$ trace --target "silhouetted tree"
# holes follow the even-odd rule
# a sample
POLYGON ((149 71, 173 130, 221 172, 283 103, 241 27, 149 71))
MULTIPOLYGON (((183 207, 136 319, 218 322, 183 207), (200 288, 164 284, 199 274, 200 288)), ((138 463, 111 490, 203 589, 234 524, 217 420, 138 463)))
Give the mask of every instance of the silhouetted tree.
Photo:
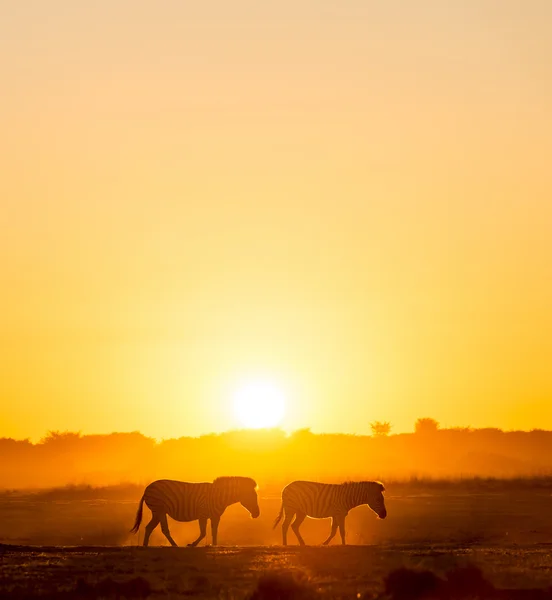
POLYGON ((56 431, 49 431, 47 435, 41 439, 39 443, 45 445, 49 445, 70 446, 76 444, 82 437, 80 432, 74 432, 66 431, 62 432, 56 431))
POLYGON ((376 437, 383 437, 389 435, 392 425, 388 422, 383 422, 375 421, 369 424, 372 432, 372 435, 376 437))
POLYGON ((494 428, 479 429, 461 428, 440 429, 437 420, 422 417, 416 422, 415 433, 399 433, 387 438, 392 425, 385 422, 371 422, 371 436, 328 433, 320 434, 304 429, 288 434, 280 430, 237 431, 157 441, 138 432, 89 435, 73 432, 51 431, 37 444, 26 440, 0 439, 0 489, 32 487, 37 488, 84 482, 96 485, 111 485, 122 481, 146 483, 162 477, 192 481, 209 481, 220 475, 240 475, 253 476, 272 493, 279 493, 284 485, 294 479, 309 479, 332 482, 353 479, 366 471, 366 465, 384 465, 377 470, 383 479, 417 476, 455 477, 471 475, 485 477, 533 476, 538 473, 547 474, 552 473, 552 431, 528 431, 507 432, 494 428))
POLYGON ((439 429, 439 424, 436 420, 432 418, 427 417, 417 419, 415 426, 415 433, 420 434, 432 434, 436 433, 439 429))

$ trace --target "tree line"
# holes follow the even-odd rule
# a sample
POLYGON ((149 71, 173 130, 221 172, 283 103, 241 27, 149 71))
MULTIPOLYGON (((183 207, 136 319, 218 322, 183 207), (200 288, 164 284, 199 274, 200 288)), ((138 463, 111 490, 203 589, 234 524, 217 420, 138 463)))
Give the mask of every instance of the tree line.
POLYGON ((211 480, 220 475, 245 475, 254 477, 261 485, 298 479, 341 481, 352 479, 368 479, 395 480, 416 477, 447 478, 470 477, 526 477, 552 474, 552 431, 504 431, 499 429, 443 428, 432 418, 418 419, 413 433, 393 434, 390 423, 371 423, 372 435, 320 434, 304 429, 288 434, 280 429, 230 431, 222 433, 157 441, 138 432, 97 435, 82 435, 77 432, 49 432, 39 443, 0 437, 0 489, 39 488, 75 484, 109 485, 123 483, 145 483, 162 477, 193 481, 211 480))

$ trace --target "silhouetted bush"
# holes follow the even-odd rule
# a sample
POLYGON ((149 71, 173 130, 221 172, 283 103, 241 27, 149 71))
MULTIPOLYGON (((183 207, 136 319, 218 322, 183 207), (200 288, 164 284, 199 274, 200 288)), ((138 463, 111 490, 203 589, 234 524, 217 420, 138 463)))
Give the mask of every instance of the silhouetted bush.
POLYGON ((496 588, 484 576, 480 569, 474 566, 469 566, 453 569, 446 574, 445 578, 441 578, 431 571, 402 568, 393 571, 384 578, 385 592, 385 597, 391 600, 491 600, 552 600, 552 588, 514 589, 502 589, 496 588))
POLYGON ((390 596, 393 600, 416 600, 431 597, 437 597, 440 589, 443 583, 433 572, 425 570, 418 571, 406 568, 400 568, 387 575, 384 580, 385 588, 385 593, 390 596))
MULTIPOLYGON (((292 479, 310 479, 328 481, 379 479, 387 482, 418 478, 426 482, 430 478, 441 481, 447 478, 501 478, 540 477, 552 474, 552 432, 543 431, 521 432, 504 432, 494 429, 439 429, 436 421, 426 418, 417 420, 416 433, 388 435, 387 423, 374 423, 376 435, 315 434, 306 428, 288 435, 280 429, 234 431, 191 438, 186 437, 158 442, 137 432, 105 435, 84 435, 68 432, 50 432, 41 442, 34 444, 26 440, 0 439, 0 489, 57 488, 48 499, 63 500, 61 487, 70 484, 78 486, 70 490, 72 498, 90 499, 100 493, 97 488, 84 486, 116 486, 126 481, 142 485, 161 478, 195 481, 211 481, 222 474, 254 476, 265 492, 268 483, 276 492, 292 479)), ((107 487, 101 493, 109 494, 107 487)))
POLYGON ((391 431, 391 424, 388 422, 382 422, 376 421, 369 424, 373 435, 377 437, 380 437, 389 435, 391 431))
POLYGON ((317 592, 310 584, 306 575, 299 571, 274 571, 262 575, 259 579, 256 588, 250 596, 250 600, 305 600, 317 597, 317 592))
POLYGON ((427 435, 436 433, 439 429, 439 423, 435 419, 429 418, 418 418, 415 424, 415 433, 427 435))

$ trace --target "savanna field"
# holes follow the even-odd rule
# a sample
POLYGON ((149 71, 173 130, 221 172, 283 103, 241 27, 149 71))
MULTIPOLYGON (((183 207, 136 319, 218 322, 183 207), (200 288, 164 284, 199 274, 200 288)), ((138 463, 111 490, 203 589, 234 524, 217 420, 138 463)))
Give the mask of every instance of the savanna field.
MULTIPOLYGON (((75 598, 148 597, 265 598, 342 597, 435 598, 552 597, 547 590, 552 581, 552 480, 543 478, 513 480, 472 479, 441 481, 419 480, 387 483, 386 499, 388 518, 382 522, 365 506, 352 510, 347 520, 348 547, 341 547, 338 535, 329 547, 318 547, 328 534, 330 520, 306 520, 301 530, 308 546, 300 549, 290 530, 289 547, 281 547, 280 529, 272 530, 272 523, 280 508, 279 489, 268 486, 259 488, 260 518, 254 521, 240 505, 229 507, 220 522, 218 547, 170 548, 158 527, 152 535, 150 548, 141 548, 144 522, 138 536, 128 534, 143 488, 135 484, 103 487, 73 486, 30 492, 3 492, 0 497, 0 598, 75 598)), ((197 537, 197 522, 185 524, 169 521, 170 531, 180 547, 197 537)), ((145 509, 144 521, 149 520, 149 509, 145 509)), ((205 541, 210 544, 210 530, 205 541)))
POLYGON ((552 34, 552 0, 0 0, 0 600, 328 600, 552 600, 552 34), (283 545, 282 524, 272 527, 279 513, 290 527, 283 545))

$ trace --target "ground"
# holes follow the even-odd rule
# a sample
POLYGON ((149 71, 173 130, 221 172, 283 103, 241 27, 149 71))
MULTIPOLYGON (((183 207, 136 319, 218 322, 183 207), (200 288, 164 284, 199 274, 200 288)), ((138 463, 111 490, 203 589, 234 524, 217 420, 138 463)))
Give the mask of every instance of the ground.
MULTIPOLYGON (((387 497, 388 519, 381 521, 365 506, 350 513, 347 522, 349 547, 340 547, 338 535, 329 548, 317 546, 327 535, 330 526, 328 520, 308 520, 301 530, 310 547, 280 546, 280 529, 272 530, 272 522, 279 509, 279 497, 268 494, 260 497, 261 517, 253 521, 240 506, 231 507, 223 517, 219 534, 221 547, 158 547, 167 543, 158 530, 152 537, 153 547, 145 549, 139 546, 149 514, 146 509, 140 536, 129 535, 142 488, 74 488, 33 493, 7 492, 0 495, 0 596, 1 600, 137 597, 166 598, 197 597, 273 599, 317 597, 374 598, 383 594, 387 582, 388 599, 451 597, 444 595, 415 595, 419 586, 442 586, 448 576, 455 588, 470 582, 473 588, 461 598, 519 598, 494 589, 540 588, 526 597, 552 598, 552 593, 543 591, 552 584, 552 500, 550 482, 521 483, 473 482, 469 484, 390 487, 387 497), (432 571, 418 582, 411 580, 412 574, 400 568, 432 571), (470 565, 480 570, 455 572, 470 565)), ((181 524, 170 521, 171 530, 178 543, 183 545, 197 536, 197 523, 181 524)))
POLYGON ((470 564, 480 568, 485 578, 498 588, 544 588, 552 583, 552 546, 544 545, 497 547, 442 544, 436 546, 424 545, 409 545, 287 548, 277 547, 162 548, 110 547, 0 547, 0 597, 6 600, 39 597, 110 597, 122 593, 115 585, 121 582, 126 597, 181 598, 192 596, 199 598, 247 598, 257 589, 260 576, 267 573, 278 573, 277 578, 290 577, 311 592, 322 597, 373 598, 384 592, 384 577, 397 568, 429 569, 439 575, 458 567, 470 564))

